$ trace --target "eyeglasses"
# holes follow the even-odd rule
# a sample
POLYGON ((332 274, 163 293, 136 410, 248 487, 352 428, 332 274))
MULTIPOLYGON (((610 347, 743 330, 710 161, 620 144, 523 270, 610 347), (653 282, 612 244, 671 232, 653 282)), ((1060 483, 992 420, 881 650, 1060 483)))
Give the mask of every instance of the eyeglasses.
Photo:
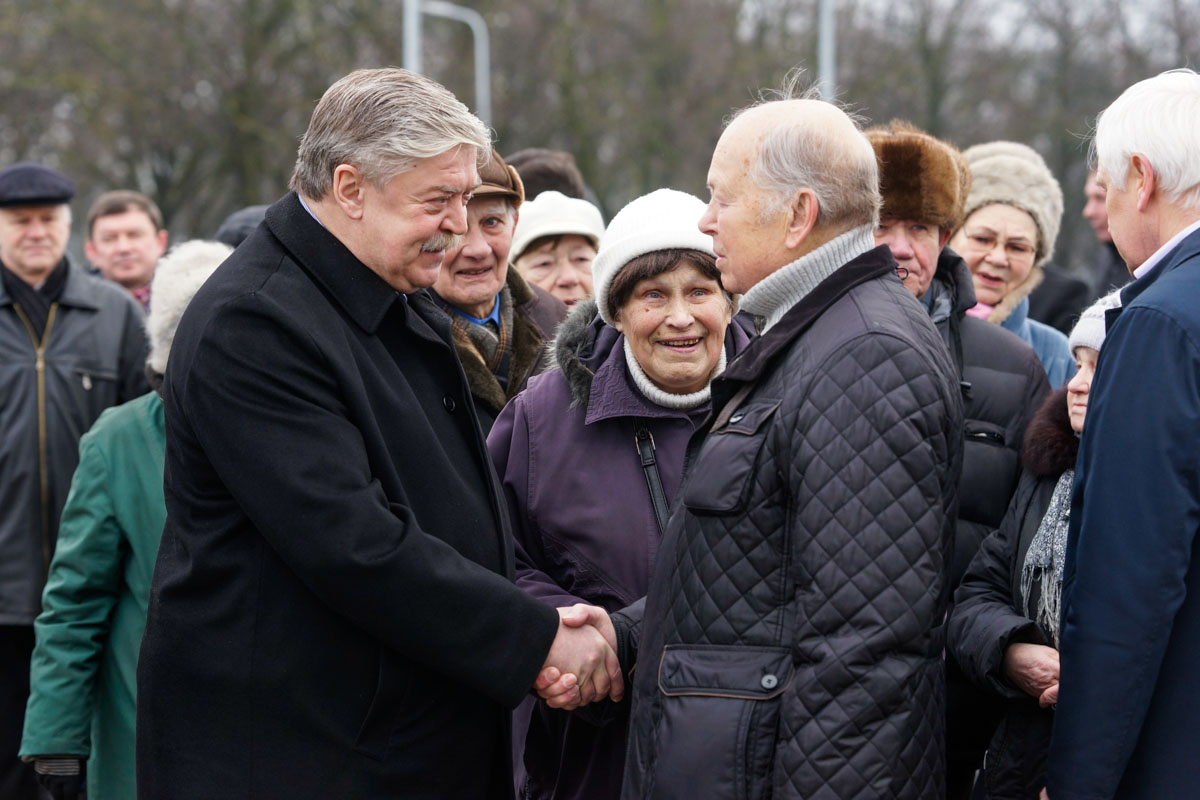
POLYGON ((976 253, 989 253, 999 246, 1009 260, 1019 263, 1032 263, 1036 255, 1036 248, 1024 239, 1011 240, 999 237, 989 231, 980 231, 964 230, 965 244, 964 249, 976 253))

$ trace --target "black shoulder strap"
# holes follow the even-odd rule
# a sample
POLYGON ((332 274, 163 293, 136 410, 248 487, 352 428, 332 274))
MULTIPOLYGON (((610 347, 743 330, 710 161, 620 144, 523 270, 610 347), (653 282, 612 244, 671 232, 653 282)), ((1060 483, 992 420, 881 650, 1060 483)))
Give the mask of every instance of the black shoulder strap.
POLYGON ((669 514, 668 504, 656 461, 654 440, 652 434, 645 425, 641 424, 636 431, 635 440, 641 463, 644 470, 650 497, 654 510, 660 533, 665 533, 669 514))

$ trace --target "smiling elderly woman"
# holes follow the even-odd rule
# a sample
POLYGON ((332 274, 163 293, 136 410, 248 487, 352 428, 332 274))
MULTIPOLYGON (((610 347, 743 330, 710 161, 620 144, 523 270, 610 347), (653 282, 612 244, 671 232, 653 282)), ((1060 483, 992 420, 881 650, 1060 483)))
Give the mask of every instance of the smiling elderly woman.
POLYGON ((1062 387, 1073 373, 1074 362, 1067 344, 1067 337, 1060 331, 1028 317, 1030 293, 1044 280, 1042 267, 1052 255, 1062 216, 1063 200, 1059 184, 1036 151, 1020 143, 999 141, 970 147, 963 154, 972 175, 964 212, 964 221, 948 245, 965 260, 971 272, 978 305, 966 312, 1007 328, 1031 345, 1044 366, 1052 387, 1062 387))
MULTIPOLYGON (((690 195, 664 188, 633 201, 617 214, 604 235, 594 265, 596 300, 575 307, 560 329, 555 344, 556 369, 538 376, 503 410, 487 440, 504 486, 517 542, 518 585, 556 607, 584 601, 615 611, 645 595, 667 510, 682 477, 687 441, 708 414, 711 381, 749 340, 750 326, 732 320, 735 302, 720 283, 710 238, 696 228, 706 204, 690 195)), ((525 770, 522 798, 618 798, 620 791, 627 728, 621 721, 595 728, 576 715, 529 703, 519 716, 514 738, 525 770)))

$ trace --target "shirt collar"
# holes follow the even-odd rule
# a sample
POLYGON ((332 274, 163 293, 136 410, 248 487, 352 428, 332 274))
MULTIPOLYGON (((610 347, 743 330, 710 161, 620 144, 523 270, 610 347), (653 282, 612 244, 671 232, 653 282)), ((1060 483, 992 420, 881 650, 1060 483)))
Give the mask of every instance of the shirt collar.
POLYGON ((1139 279, 1149 272, 1180 244, 1183 239, 1200 228, 1200 219, 1179 232, 1161 247, 1148 259, 1133 272, 1134 280, 1139 279))
POLYGON ((499 294, 497 294, 493 306, 492 312, 484 318, 477 318, 454 306, 448 303, 446 307, 451 311, 470 322, 477 325, 482 325, 491 320, 499 329, 500 323, 500 307, 499 294))

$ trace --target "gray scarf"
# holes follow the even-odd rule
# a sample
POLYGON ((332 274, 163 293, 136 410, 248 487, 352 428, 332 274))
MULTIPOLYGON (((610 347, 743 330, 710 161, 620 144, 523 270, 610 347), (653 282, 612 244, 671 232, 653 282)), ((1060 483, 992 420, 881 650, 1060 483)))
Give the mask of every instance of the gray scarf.
POLYGON ((1058 648, 1061 593, 1074 471, 1068 468, 1059 478, 1046 511, 1028 549, 1021 573, 1020 587, 1022 602, 1026 615, 1035 622, 1052 638, 1055 648, 1058 648), (1036 608, 1031 607, 1033 588, 1037 586, 1036 608))

